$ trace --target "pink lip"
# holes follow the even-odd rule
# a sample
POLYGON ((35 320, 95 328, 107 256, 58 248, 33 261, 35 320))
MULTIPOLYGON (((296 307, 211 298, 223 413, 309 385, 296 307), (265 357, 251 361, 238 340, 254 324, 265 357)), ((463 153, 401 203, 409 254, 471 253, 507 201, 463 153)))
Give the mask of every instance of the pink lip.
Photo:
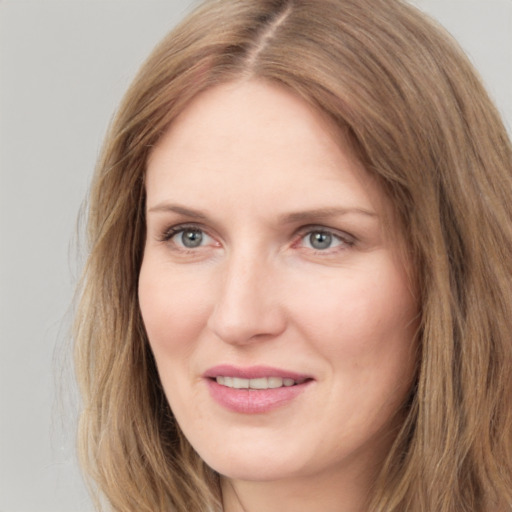
POLYGON ((287 404, 300 395, 313 382, 309 376, 276 368, 264 366, 257 366, 242 368, 229 365, 220 365, 209 369, 204 374, 211 396, 217 403, 233 412, 248 414, 259 414, 267 412, 287 404), (244 389, 236 389, 218 384, 214 379, 218 376, 226 376, 251 379, 266 377, 278 377, 292 379, 300 383, 293 386, 262 390, 244 389))
POLYGON ((215 378, 218 376, 227 376, 251 379, 255 378, 272 377, 290 378, 296 381, 300 381, 310 379, 310 376, 268 366, 237 367, 230 365, 218 365, 207 370, 202 376, 206 378, 215 378))

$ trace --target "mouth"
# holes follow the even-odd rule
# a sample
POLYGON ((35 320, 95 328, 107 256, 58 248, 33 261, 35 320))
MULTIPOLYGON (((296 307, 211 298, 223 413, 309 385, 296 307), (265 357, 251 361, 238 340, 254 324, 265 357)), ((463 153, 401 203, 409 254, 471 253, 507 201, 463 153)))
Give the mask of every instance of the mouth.
POLYGON ((210 369, 203 375, 207 382, 211 397, 221 406, 233 412, 245 414, 263 414, 296 401, 314 380, 312 377, 285 370, 262 366, 241 368, 228 365, 221 365, 210 369))
POLYGON ((218 376, 214 379, 218 384, 234 389, 246 389, 259 390, 276 389, 278 388, 295 386, 303 383, 309 379, 305 378, 296 380, 288 377, 275 377, 245 378, 229 376, 218 376))

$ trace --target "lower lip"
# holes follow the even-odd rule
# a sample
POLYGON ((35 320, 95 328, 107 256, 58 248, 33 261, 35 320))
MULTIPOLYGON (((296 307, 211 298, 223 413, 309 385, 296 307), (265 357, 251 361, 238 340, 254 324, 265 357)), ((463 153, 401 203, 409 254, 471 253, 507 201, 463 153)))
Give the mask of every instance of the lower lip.
POLYGON ((292 386, 261 390, 249 389, 236 389, 221 385, 212 379, 207 379, 207 383, 211 395, 214 400, 222 406, 231 411, 246 414, 259 414, 267 412, 283 406, 287 404, 304 392, 308 386, 312 381, 309 380, 297 385, 292 386))

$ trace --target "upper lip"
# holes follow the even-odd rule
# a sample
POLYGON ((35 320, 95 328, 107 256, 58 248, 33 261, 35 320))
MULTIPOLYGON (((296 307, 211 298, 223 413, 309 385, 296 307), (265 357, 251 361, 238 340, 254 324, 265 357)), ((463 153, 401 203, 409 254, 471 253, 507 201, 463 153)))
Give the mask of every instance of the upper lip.
POLYGON ((311 376, 283 369, 267 366, 259 366, 239 367, 226 364, 222 364, 210 368, 204 372, 203 377, 206 378, 215 378, 219 376, 226 376, 249 379, 252 379, 268 377, 275 377, 288 378, 297 381, 304 381, 312 378, 311 376))

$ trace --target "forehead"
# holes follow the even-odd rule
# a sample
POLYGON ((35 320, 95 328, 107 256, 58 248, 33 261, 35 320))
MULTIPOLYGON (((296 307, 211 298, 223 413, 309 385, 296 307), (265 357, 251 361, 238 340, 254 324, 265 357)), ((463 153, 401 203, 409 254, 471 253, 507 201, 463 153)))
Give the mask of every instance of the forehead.
POLYGON ((326 149, 335 141, 342 142, 342 134, 327 115, 314 108, 308 103, 290 90, 280 85, 259 80, 245 80, 236 82, 230 82, 207 89, 194 98, 173 122, 150 155, 150 164, 158 150, 172 138, 176 145, 186 149, 191 145, 195 150, 199 144, 204 151, 209 150, 217 153, 228 146, 232 153, 239 145, 240 139, 249 136, 255 145, 266 145, 267 151, 284 149, 287 143, 286 137, 297 140, 308 138, 313 139, 316 144, 324 142, 322 146, 326 149), (277 139, 273 136, 278 131, 282 136, 277 139), (215 138, 205 136, 215 134, 215 138))
POLYGON ((198 179, 213 186, 222 180, 224 189, 235 185, 246 189, 247 194, 251 195, 261 187, 288 188, 289 196, 294 188, 313 190, 324 184, 324 194, 335 183, 362 181, 366 190, 371 180, 364 168, 349 149, 342 132, 327 116, 284 87, 259 81, 244 81, 217 86, 196 97, 172 124, 151 153, 148 163, 148 193, 163 192, 161 183, 192 187, 200 194, 198 179), (151 187, 153 181, 159 181, 159 186, 151 187))

